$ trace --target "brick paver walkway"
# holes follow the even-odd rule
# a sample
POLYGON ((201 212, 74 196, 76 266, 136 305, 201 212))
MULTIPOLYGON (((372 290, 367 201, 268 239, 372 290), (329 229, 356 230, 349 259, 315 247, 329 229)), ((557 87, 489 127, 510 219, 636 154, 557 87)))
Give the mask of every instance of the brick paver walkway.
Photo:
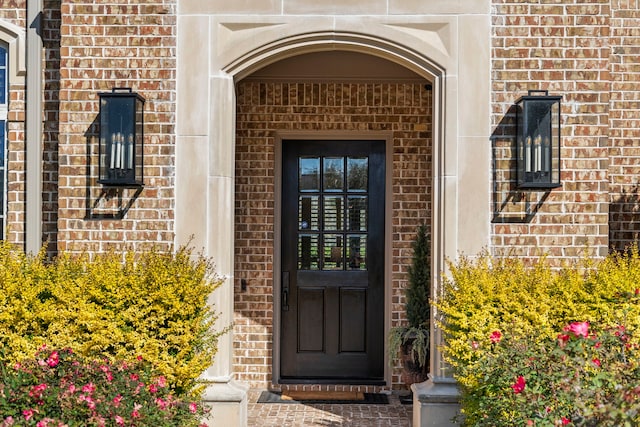
POLYGON ((401 405, 396 394, 389 395, 389 404, 381 405, 357 404, 312 404, 290 403, 286 404, 274 403, 256 404, 261 390, 251 390, 248 396, 249 400, 248 405, 248 427, 411 427, 412 405, 401 405))

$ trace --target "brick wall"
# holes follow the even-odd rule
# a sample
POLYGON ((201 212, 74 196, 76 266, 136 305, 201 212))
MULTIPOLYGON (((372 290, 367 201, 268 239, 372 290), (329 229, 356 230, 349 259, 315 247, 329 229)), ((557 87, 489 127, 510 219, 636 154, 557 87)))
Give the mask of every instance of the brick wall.
POLYGON ((59 118, 60 62, 60 30, 61 20, 59 0, 45 0, 43 4, 43 29, 42 34, 44 54, 43 79, 43 169, 42 220, 43 242, 48 242, 48 252, 53 255, 57 250, 58 192, 58 156, 59 118))
MULTIPOLYGON (((109 3, 63 0, 62 7, 60 62, 59 103, 58 248, 67 251, 102 251, 115 247, 125 247, 138 250, 154 245, 166 249, 173 242, 176 63, 176 0, 127 0, 109 3), (97 137, 98 92, 110 91, 114 87, 131 87, 145 98, 145 186, 139 194, 133 189, 105 191, 97 182, 97 137)), ((48 101, 53 105, 58 101, 52 98, 48 101)))
MULTIPOLYGON (((238 85, 237 98, 235 265, 236 269, 234 364, 237 377, 256 386, 270 385, 273 348, 273 299, 274 203, 275 131, 393 131, 392 230, 392 278, 387 287, 392 303, 392 320, 394 327, 404 320, 404 289, 406 285, 406 269, 411 260, 411 245, 418 223, 431 223, 431 93, 424 90, 423 84, 285 83, 246 81, 238 85), (247 279, 247 292, 241 292, 240 279, 247 279), (427 128, 415 126, 427 122, 427 128)), ((395 384, 401 383, 396 371, 393 378, 395 384)))
POLYGON ((610 8, 608 0, 522 2, 518 0, 494 0, 492 6, 492 137, 495 166, 493 229, 492 245, 495 254, 534 257, 545 251, 557 262, 574 257, 586 250, 597 255, 605 255, 608 249, 609 175, 608 145, 610 84, 609 60, 610 56, 609 41, 610 8), (549 192, 520 192, 515 189, 515 172, 512 103, 530 89, 545 89, 554 95, 562 95, 562 187, 549 192))
MULTIPOLYGON (((9 110, 7 120, 7 187, 8 191, 6 205, 7 240, 19 244, 23 244, 25 240, 25 199, 24 195, 25 169, 25 89, 24 85, 9 81, 9 110)), ((0 19, 22 28, 26 27, 26 0, 9 0, 1 2, 0 11, 0 19)), ((9 57, 9 61, 17 59, 9 57)))
POLYGON ((621 0, 611 0, 610 66, 611 76, 610 130, 609 144, 610 160, 609 174, 610 178, 610 206, 609 221, 611 246, 620 249, 640 238, 640 195, 639 191, 640 181, 640 6, 637 1, 621 0))

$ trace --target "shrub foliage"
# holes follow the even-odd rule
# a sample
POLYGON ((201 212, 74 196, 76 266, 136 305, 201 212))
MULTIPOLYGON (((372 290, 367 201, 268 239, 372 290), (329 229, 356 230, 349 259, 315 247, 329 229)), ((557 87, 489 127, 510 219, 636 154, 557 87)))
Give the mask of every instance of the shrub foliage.
POLYGON ((0 365, 0 426, 71 427, 128 427, 143 426, 166 427, 192 427, 205 426, 199 421, 207 414, 202 404, 188 399, 178 398, 168 389, 166 378, 155 375, 151 366, 143 360, 134 363, 98 361, 88 363, 68 349, 56 350, 42 348, 34 357, 13 366, 0 365))
POLYGON ((189 249, 181 248, 174 253, 152 251, 141 254, 122 254, 109 253, 92 257, 64 255, 49 263, 44 259, 44 253, 32 257, 4 242, 0 246, 0 359, 0 363, 14 363, 31 356, 43 345, 53 348, 70 348, 86 358, 131 361, 141 357, 153 364, 156 370, 166 378, 170 387, 180 393, 191 389, 195 384, 195 380, 211 363, 220 333, 211 331, 217 315, 207 303, 207 298, 219 284, 210 261, 202 257, 194 257, 189 249))
POLYGON ((637 350, 640 321, 640 257, 636 247, 623 254, 613 254, 598 263, 587 259, 554 271, 543 259, 530 266, 516 258, 495 259, 484 253, 475 259, 463 258, 451 266, 451 276, 446 279, 444 293, 436 304, 446 340, 442 353, 453 369, 462 391, 462 409, 466 425, 514 426, 523 425, 639 425, 638 413, 640 409, 637 378, 640 355, 637 350), (577 337, 566 332, 573 325, 592 325, 587 336, 577 337))

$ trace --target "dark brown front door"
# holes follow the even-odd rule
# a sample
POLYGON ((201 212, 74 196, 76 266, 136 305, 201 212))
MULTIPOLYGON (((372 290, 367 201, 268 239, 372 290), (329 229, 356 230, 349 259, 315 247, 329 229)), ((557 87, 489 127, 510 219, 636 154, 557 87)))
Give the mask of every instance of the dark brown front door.
POLYGON ((281 380, 299 380, 342 382, 380 382, 383 378, 384 267, 385 141, 311 141, 283 140, 281 331, 281 380))

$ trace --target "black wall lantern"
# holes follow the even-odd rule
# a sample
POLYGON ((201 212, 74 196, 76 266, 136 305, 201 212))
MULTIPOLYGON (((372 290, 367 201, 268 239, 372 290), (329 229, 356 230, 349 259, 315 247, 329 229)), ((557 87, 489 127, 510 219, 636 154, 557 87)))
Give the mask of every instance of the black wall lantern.
POLYGON ((115 88, 110 92, 99 93, 100 105, 99 171, 99 183, 108 186, 143 186, 143 151, 144 129, 144 98, 129 88, 115 88))
POLYGON ((530 91, 527 96, 523 96, 516 101, 517 147, 517 187, 523 189, 548 189, 561 186, 560 177, 560 143, 561 139, 560 116, 560 106, 561 96, 549 96, 547 91, 530 91))

